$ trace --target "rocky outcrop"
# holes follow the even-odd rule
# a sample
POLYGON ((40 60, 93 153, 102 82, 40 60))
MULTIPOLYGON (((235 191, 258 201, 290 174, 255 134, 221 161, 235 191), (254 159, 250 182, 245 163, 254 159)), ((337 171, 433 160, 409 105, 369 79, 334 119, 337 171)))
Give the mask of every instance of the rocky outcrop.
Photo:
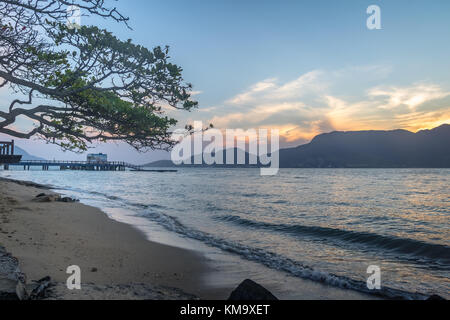
POLYGON ((247 279, 238 286, 231 294, 228 300, 231 301, 273 301, 278 300, 272 293, 260 285, 255 282, 251 280, 247 279))
POLYGON ((58 202, 73 203, 78 202, 80 201, 69 197, 60 197, 62 196, 56 194, 52 194, 48 195, 44 193, 42 193, 38 195, 32 200, 35 202, 45 203, 48 202, 58 202))
POLYGON ((21 289, 24 285, 26 281, 25 275, 20 272, 18 260, 12 256, 2 247, 0 247, 0 300, 19 300, 19 297, 22 293, 21 289))
POLYGON ((48 293, 47 290, 50 286, 51 280, 49 276, 38 281, 34 281, 30 284, 26 285, 26 276, 20 270, 18 260, 10 254, 2 247, 0 247, 0 300, 34 300, 46 298, 48 293))

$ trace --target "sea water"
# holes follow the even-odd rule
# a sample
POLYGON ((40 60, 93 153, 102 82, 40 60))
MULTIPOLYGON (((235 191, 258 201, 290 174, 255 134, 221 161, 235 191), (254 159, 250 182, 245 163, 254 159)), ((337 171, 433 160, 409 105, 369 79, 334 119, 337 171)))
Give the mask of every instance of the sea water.
MULTIPOLYGON (((1 171, 0 176, 52 185, 58 191, 104 210, 111 218, 134 225, 146 233, 150 240, 201 251, 213 260, 220 261, 220 265, 234 280, 252 277, 259 281, 273 283, 283 298, 297 298, 294 278, 357 292, 372 293, 367 287, 368 267, 379 266, 383 290, 375 292, 383 297, 420 298, 424 295, 435 294, 450 298, 450 169, 282 169, 276 177, 261 177, 257 169, 181 168, 175 173, 139 172, 1 171)), ((208 279, 212 285, 227 285, 227 279, 217 280, 208 279)), ((317 297, 327 297, 322 291, 317 297)))

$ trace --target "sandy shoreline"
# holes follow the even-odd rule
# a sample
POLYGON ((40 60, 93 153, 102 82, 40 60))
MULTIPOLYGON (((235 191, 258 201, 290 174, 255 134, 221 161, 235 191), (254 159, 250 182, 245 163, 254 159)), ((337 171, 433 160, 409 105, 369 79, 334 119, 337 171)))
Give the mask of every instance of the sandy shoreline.
POLYGON ((228 268, 223 266, 224 261, 215 261, 216 256, 210 257, 200 252, 171 246, 150 241, 144 232, 131 225, 116 221, 99 209, 79 203, 47 202, 43 203, 33 201, 39 193, 55 194, 37 184, 0 178, 0 246, 19 260, 20 269, 26 275, 28 283, 49 276, 56 284, 52 290, 52 299, 84 299, 95 300, 128 299, 175 300, 185 299, 226 300, 238 284, 248 277, 260 283, 281 299, 333 299, 355 300, 376 299, 375 297, 349 290, 332 287, 315 282, 281 274, 254 263, 252 272, 243 264, 241 258, 234 256, 227 258, 228 268), (66 273, 67 267, 77 264, 81 269, 82 290, 69 291, 66 286, 67 279, 70 275, 66 273), (287 291, 283 283, 296 284, 287 291))
POLYGON ((37 194, 50 191, 2 179, 0 183, 0 244, 19 260, 21 271, 26 274, 28 281, 35 280, 48 276, 58 283, 57 294, 61 299, 82 298, 97 299, 128 298, 161 299, 202 297, 204 286, 201 280, 209 268, 204 257, 196 252, 155 243, 148 241, 144 234, 131 226, 110 219, 101 210, 78 203, 63 203, 59 202, 39 203, 33 201, 37 194), (66 272, 67 266, 78 265, 82 271, 82 284, 86 289, 79 292, 67 290, 64 284, 69 276, 66 272), (182 289, 173 290, 166 287, 182 289))

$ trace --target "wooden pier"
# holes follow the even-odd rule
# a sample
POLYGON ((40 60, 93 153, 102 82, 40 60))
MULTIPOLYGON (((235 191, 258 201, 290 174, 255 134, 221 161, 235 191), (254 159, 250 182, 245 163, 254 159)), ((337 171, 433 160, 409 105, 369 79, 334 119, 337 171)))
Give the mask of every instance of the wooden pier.
POLYGON ((25 160, 15 163, 9 164, 8 169, 5 164, 5 170, 9 170, 9 166, 21 166, 25 170, 30 170, 31 167, 39 167, 43 169, 41 170, 48 171, 51 167, 58 168, 61 170, 97 171, 125 171, 128 169, 135 171, 143 171, 142 167, 124 162, 99 162, 77 161, 61 161, 55 160, 51 161, 45 160, 25 160))
POLYGON ((138 171, 142 172, 147 171, 141 166, 131 164, 126 162, 110 161, 71 161, 49 160, 25 160, 21 161, 22 157, 21 155, 14 155, 14 139, 10 142, 4 142, 0 141, 0 165, 3 165, 4 170, 9 170, 10 166, 23 167, 24 170, 30 170, 30 168, 35 167, 42 168, 43 171, 47 171, 51 168, 55 168, 62 171, 66 170, 83 171, 126 171, 127 169, 133 171, 138 171))

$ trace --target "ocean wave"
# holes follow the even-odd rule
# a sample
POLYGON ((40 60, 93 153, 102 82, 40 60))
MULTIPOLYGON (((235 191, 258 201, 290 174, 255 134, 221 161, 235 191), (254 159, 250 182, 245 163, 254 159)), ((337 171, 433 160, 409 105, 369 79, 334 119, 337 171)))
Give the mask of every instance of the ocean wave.
POLYGON ((166 207, 162 205, 152 203, 148 204, 140 203, 131 201, 121 197, 112 195, 102 192, 96 191, 92 191, 75 188, 65 189, 81 193, 89 194, 102 197, 102 198, 106 198, 106 199, 119 202, 119 203, 134 207, 136 207, 142 209, 154 208, 155 209, 165 209, 166 207))
POLYGON ((286 204, 290 202, 286 200, 275 200, 277 201, 273 201, 270 203, 275 204, 286 204))
MULTIPOLYGON (((170 232, 174 232, 182 236, 199 241, 208 245, 239 256, 247 260, 259 263, 269 268, 284 272, 300 278, 309 280, 344 289, 352 290, 389 299, 395 299, 416 300, 425 299, 429 296, 419 293, 414 293, 384 286, 381 290, 369 290, 366 283, 347 277, 317 270, 305 264, 275 253, 258 248, 253 248, 237 242, 219 238, 215 236, 186 226, 177 219, 169 215, 162 213, 157 209, 165 209, 165 207, 154 204, 145 204, 133 202, 123 198, 96 191, 92 191, 88 193, 104 197, 110 200, 119 202, 125 205, 134 207, 142 210, 139 215, 147 218, 157 223, 170 232)), ((230 220, 236 220, 236 216, 229 216, 222 219, 230 220)), ((86 193, 86 190, 76 190, 72 187, 71 190, 86 193)))
POLYGON ((266 198, 272 196, 268 194, 258 193, 237 193, 239 192, 233 194, 236 196, 238 196, 246 198, 266 198))
POLYGON ((226 222, 230 222, 241 226, 293 234, 336 239, 340 241, 375 247, 381 249, 414 256, 420 258, 428 258, 446 265, 450 265, 450 247, 444 245, 429 243, 413 239, 401 238, 370 233, 314 226, 275 224, 265 222, 253 221, 236 216, 228 215, 215 217, 217 219, 226 222))
POLYGON ((71 187, 69 188, 61 189, 61 188, 58 190, 63 190, 74 191, 80 193, 85 193, 93 195, 100 196, 106 198, 110 200, 124 200, 117 196, 107 194, 102 192, 96 191, 92 191, 76 188, 71 187))
POLYGON ((281 255, 258 248, 249 247, 237 242, 227 240, 218 238, 212 235, 186 226, 181 223, 174 217, 154 211, 148 211, 145 216, 158 223, 169 231, 174 232, 178 234, 204 243, 230 253, 238 255, 248 260, 260 263, 272 269, 282 271, 297 277, 310 280, 332 286, 356 291, 385 298, 394 299, 417 300, 425 299, 429 296, 421 293, 415 293, 388 287, 383 287, 379 290, 369 290, 365 282, 356 280, 351 278, 317 270, 300 262, 291 259, 281 255))

